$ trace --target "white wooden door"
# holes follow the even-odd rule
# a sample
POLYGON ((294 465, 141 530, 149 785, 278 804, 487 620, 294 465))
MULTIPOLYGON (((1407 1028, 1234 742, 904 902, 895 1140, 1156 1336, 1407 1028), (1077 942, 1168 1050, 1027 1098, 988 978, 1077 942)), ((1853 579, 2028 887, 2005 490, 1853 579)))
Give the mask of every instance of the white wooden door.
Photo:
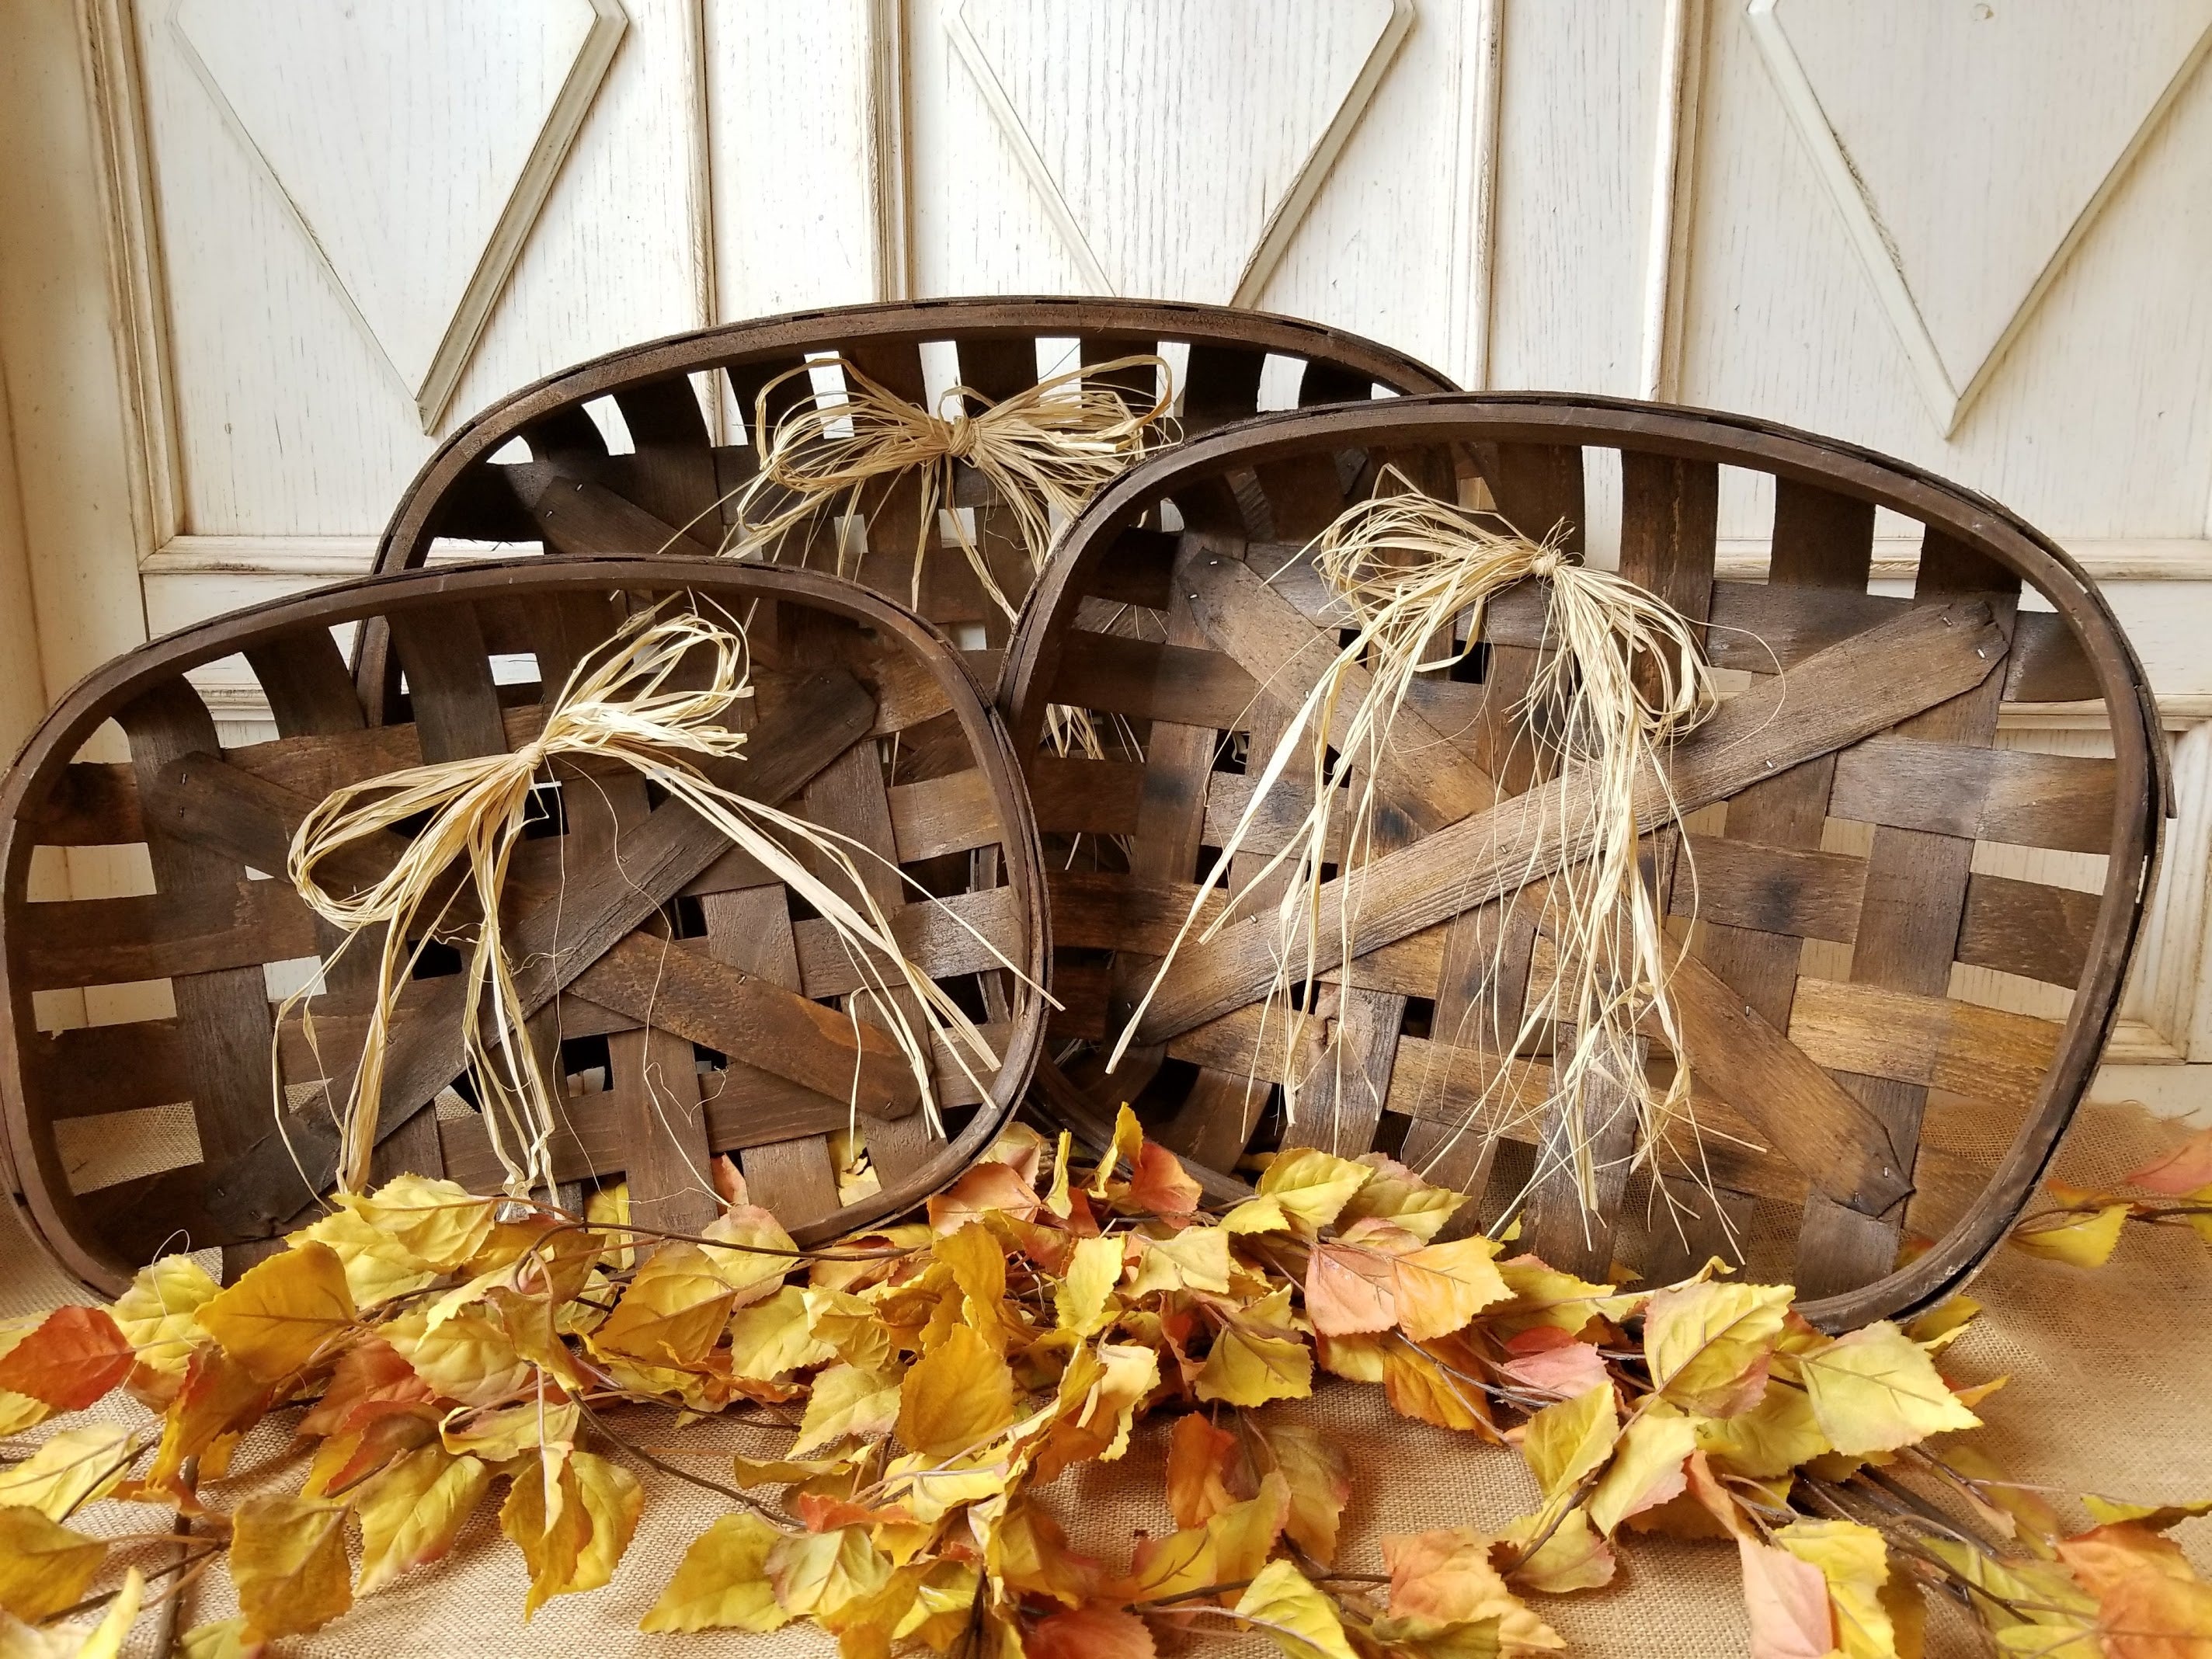
MULTIPOLYGON (((901 295, 1101 289, 1257 305, 1362 330, 1425 357, 1471 386, 1580 389, 1735 409, 1865 442, 1990 492, 2055 534, 2102 581, 2148 663, 2175 749, 2185 807, 2107 1083, 2185 1106, 2212 1042, 2203 882, 2212 846, 2212 0, 33 0, 5 133, 76 112, 53 175, 0 179, 11 237, 0 335, 10 390, 25 603, 35 609, 44 694, 135 635, 363 568, 385 514, 438 437, 494 396, 586 356, 653 335, 781 310, 901 295), (53 428, 38 398, 94 367, 115 378, 53 428)), ((2010 712, 2005 742, 2091 752, 2105 740, 2092 714, 2010 712)), ((1723 503, 1724 562, 1761 564, 1768 503, 1732 477, 1723 503)), ((1885 525, 1877 577, 1909 581, 1915 544, 1885 525)), ((1989 997, 2029 1006, 2027 988, 1990 984, 1989 997)), ((222 713, 251 721, 242 684, 222 713)))

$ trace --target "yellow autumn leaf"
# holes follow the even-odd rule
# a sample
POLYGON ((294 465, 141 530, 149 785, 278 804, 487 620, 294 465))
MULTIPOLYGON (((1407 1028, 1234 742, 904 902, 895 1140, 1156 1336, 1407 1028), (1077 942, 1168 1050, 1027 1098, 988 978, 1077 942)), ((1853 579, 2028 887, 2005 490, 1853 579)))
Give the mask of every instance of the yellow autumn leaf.
POLYGON ((2086 1212, 2063 1211, 2033 1217, 2015 1226, 2009 1237, 2010 1243, 2027 1255, 2083 1267, 2100 1267, 2108 1261, 2117 1246, 2130 1210, 2129 1203, 2120 1202, 2086 1212))
POLYGON ((1304 1341, 1253 1330, 1232 1322, 1219 1332, 1193 1388, 1197 1399, 1243 1407, 1257 1407, 1272 1400, 1304 1398, 1312 1393, 1313 1352, 1304 1341))
POLYGON ((1729 1472, 1758 1480, 1786 1475, 1803 1462, 1832 1450, 1813 1412, 1810 1396, 1802 1389, 1771 1386, 1752 1408, 1725 1419, 1698 1418, 1693 1422, 1698 1447, 1729 1472))
POLYGON ((896 1372, 868 1370, 841 1363, 817 1375, 801 1420, 798 1438, 788 1449, 793 1457, 854 1437, 872 1438, 890 1431, 897 1419, 902 1399, 902 1380, 896 1372))
POLYGON ((77 1603, 106 1559, 106 1543, 66 1528, 35 1508, 12 1505, 0 1508, 0 1607, 33 1625, 52 1618, 77 1603))
POLYGON ((1331 1374, 1355 1382, 1380 1384, 1385 1378, 1385 1352, 1394 1345, 1394 1338, 1373 1334, 1352 1334, 1335 1337, 1318 1335, 1315 1345, 1319 1364, 1331 1374))
POLYGON ((1290 1217, 1279 1202, 1273 1196, 1255 1196, 1234 1206, 1223 1216, 1220 1224, 1223 1231, 1232 1235, 1246 1234, 1257 1235, 1287 1230, 1290 1224, 1290 1217))
POLYGON ((219 1294, 221 1287, 191 1256, 173 1255, 142 1268, 109 1311, 133 1349, 135 1364, 141 1370, 179 1382, 183 1378, 191 1347, 202 1336, 194 1316, 198 1308, 219 1294))
POLYGON ((1050 1481, 1073 1462, 1116 1461, 1127 1449, 1136 1412, 1158 1383, 1159 1355, 1143 1345, 1103 1343, 1079 1349, 1063 1371, 1043 1435, 1031 1450, 1032 1468, 1038 1482, 1050 1481))
POLYGON ((0 1466, 0 1504, 33 1508, 56 1522, 65 1520, 76 1509, 112 1490, 127 1468, 137 1446, 127 1431, 107 1424, 63 1430, 50 1436, 29 1457, 12 1465, 0 1466))
POLYGON ((384 1337, 434 1393, 465 1404, 486 1405, 509 1399, 527 1385, 532 1373, 532 1364, 518 1349, 502 1322, 487 1309, 472 1308, 456 1314, 433 1328, 428 1328, 426 1315, 420 1310, 385 1322, 380 1328, 384 1337))
POLYGON ((1068 1169, 1073 1143, 1071 1133, 1064 1130, 1060 1133, 1055 1150, 1051 1178, 1044 1200, 1044 1208, 1055 1217, 1064 1220, 1071 1215, 1073 1208, 1068 1169))
POLYGON ((1282 1211, 1310 1234, 1331 1224, 1375 1173, 1372 1168, 1312 1148, 1294 1148, 1278 1153, 1256 1185, 1259 1194, 1273 1199, 1282 1211))
POLYGON ((1662 1397, 1687 1411, 1714 1418, 1726 1418, 1754 1404, 1765 1390, 1768 1366, 1793 1295, 1792 1287, 1706 1281, 1655 1293, 1646 1306, 1644 1346, 1652 1380, 1662 1397))
POLYGON ((487 1408, 459 1408, 448 1413, 440 1424, 440 1438, 446 1453, 453 1455, 470 1455, 489 1463, 501 1463, 549 1444, 574 1443, 580 1425, 580 1412, 575 1401, 540 1398, 534 1394, 514 1404, 487 1408))
POLYGON ((476 1256, 492 1234, 496 1205, 493 1200, 472 1194, 457 1182, 404 1172, 365 1196, 341 1197, 339 1201, 421 1261, 441 1273, 455 1272, 476 1256))
POLYGON ((1881 1535, 1870 1527, 1842 1520, 1801 1520, 1775 1531, 1772 1541, 1820 1571, 1826 1582, 1835 1619, 1836 1636, 1844 1659, 1897 1659, 1896 1631, 1881 1593, 1889 1576, 1886 1547, 1881 1535))
POLYGON ((289 1236, 289 1243, 320 1243, 335 1251, 343 1263, 349 1294, 356 1309, 369 1309, 437 1282, 442 1273, 412 1253, 399 1238, 385 1231, 352 1209, 342 1206, 323 1216, 309 1228, 289 1236))
POLYGON ((793 1370, 826 1364, 835 1358, 835 1351, 814 1335, 809 1323, 804 1292, 799 1287, 787 1285, 769 1299, 737 1310, 728 1326, 732 1375, 743 1378, 768 1382, 793 1370))
POLYGON ((1003 1352, 1011 1340, 1003 1309, 1006 1283, 1005 1248, 984 1224, 971 1221, 933 1240, 932 1254, 950 1270, 962 1293, 962 1317, 1003 1352))
POLYGON ((764 1565, 780 1605, 790 1613, 811 1615, 817 1620, 836 1615, 849 1603, 874 1596, 890 1582, 894 1568, 889 1558, 873 1547, 864 1527, 850 1526, 822 1534, 782 1534, 769 1551, 764 1565))
POLYGON ((1940 1432, 1979 1426, 1979 1419, 1949 1390, 1927 1354, 1889 1322, 1877 1322, 1799 1358, 1800 1370, 1820 1427, 1837 1452, 1850 1456, 1900 1449, 1940 1432))
POLYGON ((145 1581, 139 1569, 128 1568, 123 1582, 108 1601, 103 1616, 89 1631, 82 1626, 35 1628, 0 1609, 0 1659, 118 1659, 125 1640, 141 1608, 145 1581))
POLYGON ((574 1452, 570 1462, 581 1500, 592 1522, 589 1539, 580 1554, 569 1591, 586 1591, 607 1583, 633 1538, 642 1510, 643 1491, 635 1476, 621 1464, 589 1452, 574 1452))
POLYGON ((274 1496, 246 1500, 234 1513, 228 1566, 251 1642, 312 1632, 352 1606, 351 1573, 346 1547, 346 1505, 274 1496))
POLYGON ((1547 1498, 1555 1498, 1603 1465, 1612 1452, 1620 1432, 1613 1389, 1608 1382, 1545 1408, 1528 1419, 1521 1449, 1547 1498))
POLYGON ((363 1535, 358 1593, 366 1596, 409 1570, 446 1555, 489 1488, 491 1476, 484 1463, 474 1455, 453 1455, 440 1446, 421 1448, 396 1462, 365 1487, 355 1506, 363 1535))
POLYGON ((179 1639, 179 1659, 252 1659, 262 1650, 258 1647, 248 1648, 245 1637, 246 1620, 242 1615, 198 1626, 184 1632, 179 1639))
POLYGON ((1076 1242, 1066 1271, 1053 1291, 1058 1327, 1079 1337, 1091 1337, 1110 1323, 1114 1314, 1109 1304, 1123 1270, 1123 1249, 1118 1236, 1084 1238, 1076 1242))
POLYGON ((641 1622, 643 1631, 659 1632, 728 1629, 764 1632, 780 1628, 793 1616, 780 1605, 765 1569, 769 1554, 783 1534, 760 1516, 745 1510, 722 1516, 691 1543, 665 1589, 641 1622))
POLYGON ((848 1291, 811 1288, 804 1291, 811 1332, 848 1364, 872 1371, 889 1370, 895 1363, 891 1334, 878 1309, 861 1297, 848 1291))
POLYGON ((1006 1362, 975 1332, 961 1326, 908 1370, 901 1386, 896 1427, 899 1439, 912 1450, 942 1459, 973 1450, 1013 1423, 1015 1416, 1014 1383, 1006 1362))
POLYGON ((1286 1523, 1291 1502, 1286 1481, 1279 1473, 1264 1476, 1255 1497, 1218 1512, 1200 1527, 1180 1531, 1164 1539, 1139 1539, 1128 1577, 1121 1588, 1131 1601, 1152 1601, 1181 1595, 1210 1585, 1245 1581, 1259 1574, 1286 1523))
POLYGON ((1389 1405, 1402 1416, 1456 1431, 1487 1431, 1491 1426, 1480 1389, 1450 1375, 1431 1351, 1401 1340, 1385 1340, 1378 1349, 1380 1377, 1389 1405))
POLYGON ((636 1253, 635 1246, 629 1243, 632 1221, 629 1190, 626 1181, 595 1190, 586 1200, 586 1219, 594 1229, 605 1231, 610 1240, 600 1258, 601 1265, 611 1273, 625 1273, 633 1266, 636 1253))
POLYGON ((1590 1521, 1600 1534, 1609 1537, 1623 1520, 1673 1498, 1686 1490, 1685 1462, 1697 1446, 1696 1427, 1691 1419, 1647 1403, 1626 1427, 1611 1462, 1589 1496, 1587 1506, 1590 1521))
POLYGON ((1395 1258, 1393 1263, 1395 1293, 1400 1327, 1414 1340, 1431 1340, 1464 1328, 1477 1313, 1508 1298, 1512 1294, 1496 1265, 1497 1243, 1479 1236, 1445 1243, 1427 1245, 1395 1258))
POLYGON ((1349 1644, 1334 1606, 1288 1561, 1271 1561, 1247 1587, 1234 1609, 1237 1616, 1252 1623, 1291 1659, 1358 1659, 1349 1644))
POLYGON ((1532 1255, 1499 1261, 1498 1271, 1514 1296, 1512 1301, 1491 1310, 1487 1323, 1508 1337, 1541 1325, 1576 1334, 1595 1316, 1618 1321, 1626 1319, 1646 1297, 1643 1292, 1616 1293, 1610 1286, 1589 1282, 1547 1266, 1532 1255))
POLYGON ((1524 1553, 1531 1543, 1537 1545, 1533 1553, 1518 1554, 1509 1577, 1515 1589, 1550 1595, 1602 1587, 1611 1582, 1618 1565, 1608 1542, 1593 1528, 1586 1505, 1572 1506, 1554 1525, 1547 1510, 1522 1517, 1508 1527, 1504 1540, 1524 1553))
POLYGON ((234 1284, 197 1309, 195 1318, 229 1356, 261 1380, 271 1382, 290 1376, 330 1350, 340 1334, 355 1323, 356 1314, 342 1258, 327 1245, 308 1241, 257 1263, 234 1284))
POLYGON ((717 1343, 729 1317, 735 1295, 720 1268, 698 1245, 678 1242, 664 1243, 641 1267, 610 1315, 587 1340, 594 1353, 623 1355, 647 1364, 681 1368, 697 1364, 717 1343))
POLYGON ((702 1248, 705 1260, 733 1293, 740 1307, 772 1295, 799 1262, 795 1260, 796 1245, 770 1211, 756 1205, 740 1205, 726 1211, 704 1227, 702 1237, 716 1242, 702 1248))
POLYGON ((1229 1292, 1231 1262, 1229 1232, 1223 1228, 1200 1224, 1189 1226, 1165 1238, 1144 1237, 1136 1277, 1127 1292, 1133 1301, 1160 1291, 1187 1289, 1222 1295, 1229 1292))
POLYGON ((1144 1139, 1141 1123, 1126 1101, 1118 1108, 1111 1142, 1100 1158, 1090 1190, 1092 1196, 1103 1198, 1119 1163, 1126 1158, 1133 1164, 1144 1139))
POLYGON ((1466 1194, 1427 1182, 1407 1166, 1379 1152, 1370 1152, 1355 1160, 1369 1166, 1376 1172, 1340 1213, 1337 1224, 1346 1226, 1364 1218, 1381 1218, 1417 1236, 1424 1243, 1431 1242, 1453 1214, 1468 1201, 1466 1194))

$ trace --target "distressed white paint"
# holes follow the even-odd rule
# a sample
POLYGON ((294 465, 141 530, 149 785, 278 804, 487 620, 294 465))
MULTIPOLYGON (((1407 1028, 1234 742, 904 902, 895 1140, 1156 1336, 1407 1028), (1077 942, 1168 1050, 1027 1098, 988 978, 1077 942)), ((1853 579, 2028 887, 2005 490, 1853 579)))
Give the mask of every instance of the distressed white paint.
POLYGON ((2081 238, 2212 45, 2212 0, 2170 0, 2131 8, 2124 15, 2062 0, 1753 0, 1749 14, 1778 90, 1875 284, 1941 427, 1947 434, 2081 238))
POLYGON ((975 83, 1091 285, 1115 293, 1249 301, 1264 282, 1413 15, 1410 0, 1346 0, 1301 8, 1293 27, 1269 0, 1154 0, 1144 6, 1085 0, 1043 8, 1017 0, 963 0, 945 20, 975 83))
POLYGON ((374 8, 310 0, 179 0, 173 15, 178 45, 290 206, 353 310, 430 425, 434 425, 628 23, 618 0, 382 0, 374 8))

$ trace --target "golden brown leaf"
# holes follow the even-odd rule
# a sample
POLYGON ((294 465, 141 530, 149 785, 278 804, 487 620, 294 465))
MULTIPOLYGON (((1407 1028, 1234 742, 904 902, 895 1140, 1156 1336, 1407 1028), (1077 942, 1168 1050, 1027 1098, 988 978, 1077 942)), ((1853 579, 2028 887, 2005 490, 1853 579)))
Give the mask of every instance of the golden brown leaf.
POLYGON ((1256 1185, 1259 1195, 1274 1200, 1279 1209, 1310 1236, 1330 1225, 1376 1172, 1372 1168, 1312 1148, 1295 1148, 1278 1153, 1256 1185))
POLYGON ((1652 1379, 1662 1397, 1684 1409, 1711 1418, 1727 1418, 1755 1404, 1766 1389, 1768 1370, 1792 1295, 1790 1287, 1707 1281, 1657 1291, 1646 1306, 1644 1346, 1652 1379))
POLYGON ((370 1595, 405 1571, 446 1555, 489 1488, 491 1475, 483 1462, 472 1455, 453 1456, 439 1447, 425 1447, 397 1462, 362 1492, 356 1506, 364 1540, 357 1592, 370 1595))
POLYGON ((769 1555, 783 1534, 761 1517, 745 1510, 722 1516, 692 1543, 661 1596, 642 1620, 641 1628, 649 1632, 696 1632, 708 1629, 732 1629, 763 1632, 780 1628, 793 1616, 779 1603, 766 1568, 769 1555))
POLYGON ((35 1624, 52 1618, 77 1603, 106 1559, 107 1544, 62 1526, 37 1509, 21 1505, 0 1506, 0 1606, 16 1617, 35 1624))
POLYGON ((315 1631, 352 1606, 351 1574, 346 1550, 344 1505, 277 1496, 248 1499, 234 1511, 228 1568, 246 1624, 246 1638, 252 1642, 315 1631))
POLYGON ((1270 1561, 1256 1576, 1236 1604, 1235 1613, 1260 1629, 1275 1646, 1292 1659, 1356 1659, 1334 1606, 1288 1561, 1270 1561))
POLYGON ((1249 1430, 1288 1486, 1291 1502, 1285 1530, 1307 1554, 1324 1566, 1334 1564, 1340 1516, 1351 1492, 1350 1470, 1341 1442, 1318 1429, 1304 1425, 1281 1424, 1263 1428, 1254 1423, 1249 1430))
POLYGON ((230 1356, 262 1381, 275 1382, 298 1371, 326 1352, 357 1317, 342 1260, 328 1245, 310 1242, 295 1245, 253 1266, 234 1284, 197 1309, 196 1320, 230 1356))
POLYGON ((80 1507, 112 1489, 122 1476, 137 1447, 125 1431, 108 1424, 63 1430, 52 1435, 28 1457, 13 1465, 0 1466, 0 1505, 27 1506, 58 1523, 80 1507))
POLYGON ((1389 1608, 1394 1617, 1422 1619, 1441 1624, 1471 1624, 1498 1619, 1501 1644, 1509 1650, 1558 1650, 1565 1644, 1511 1592, 1491 1561, 1492 1538, 1465 1526, 1406 1535, 1387 1536, 1381 1540, 1384 1564, 1390 1580, 1389 1608))
POLYGON ((786 1285, 769 1298, 737 1310, 728 1324, 732 1373, 737 1376, 768 1382, 799 1369, 823 1364, 836 1358, 835 1350, 812 1334, 804 1291, 795 1285, 786 1285))
POLYGON ((660 1246, 641 1266, 605 1321, 590 1336, 587 1343, 595 1353, 621 1355, 649 1364, 681 1368, 697 1364, 719 1340, 737 1297, 721 1269, 699 1245, 670 1242, 660 1246))
POLYGON ((902 1380, 896 1373, 865 1370, 849 1364, 830 1366, 817 1377, 791 1455, 798 1455, 854 1437, 872 1438, 890 1431, 898 1418, 902 1397, 902 1380))
POLYGON ((950 1457, 977 1448, 1012 1424, 1015 1417, 1013 1379, 1005 1360, 977 1334, 962 1326, 908 1370, 901 1386, 897 1426, 898 1437, 910 1449, 934 1457, 950 1457))
POLYGON ((889 1559, 873 1547, 864 1528, 853 1527, 830 1533, 781 1535, 769 1550, 765 1565, 780 1605, 790 1613, 834 1616, 850 1601, 875 1595, 889 1583, 894 1568, 889 1559))
POLYGON ((1395 1262, 1395 1295, 1401 1328, 1414 1340, 1431 1340, 1462 1329, 1480 1312, 1507 1299, 1512 1294, 1496 1265, 1497 1243, 1479 1236, 1441 1244, 1426 1245, 1400 1256, 1395 1262))

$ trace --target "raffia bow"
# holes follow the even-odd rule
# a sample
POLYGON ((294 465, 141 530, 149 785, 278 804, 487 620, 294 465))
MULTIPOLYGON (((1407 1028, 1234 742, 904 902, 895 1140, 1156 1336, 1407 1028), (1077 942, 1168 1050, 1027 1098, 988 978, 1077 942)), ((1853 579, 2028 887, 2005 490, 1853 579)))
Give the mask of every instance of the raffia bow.
MULTIPOLYGON (((981 1088, 968 1057, 994 1069, 999 1060, 981 1031, 927 973, 904 957, 886 917, 860 880, 854 854, 886 862, 865 845, 713 782, 682 757, 739 757, 746 736, 720 723, 732 704, 753 696, 744 634, 690 613, 665 615, 642 613, 573 672, 534 739, 512 752, 416 766, 338 788, 311 811, 295 834, 286 872, 308 905, 347 935, 323 966, 323 976, 368 931, 383 928, 377 988, 358 1067, 341 1113, 340 1188, 357 1191, 367 1182, 376 1134, 391 1020, 416 960, 443 927, 463 888, 447 884, 447 872, 463 861, 479 912, 465 967, 467 1069, 478 1091, 485 1128, 514 1194, 552 1185, 550 1145, 558 1109, 525 1029, 525 1011, 501 937, 501 900, 540 771, 554 758, 617 760, 685 804, 811 905, 841 937, 919 1082, 927 1121, 941 1133, 932 1083, 933 1036, 946 1034, 952 1060, 981 1088), (341 896, 324 887, 318 866, 343 848, 424 819, 393 868, 363 890, 341 896), (836 885, 817 877, 786 844, 804 844, 845 878, 836 885), (703 654, 710 671, 702 687, 678 668, 703 654), (918 1029, 891 990, 910 989, 921 1014, 918 1029), (447 894, 432 915, 423 912, 442 889, 447 894)), ((971 927, 967 930, 1018 977, 1021 971, 971 927)), ((277 1024, 313 990, 313 983, 281 1008, 277 1024)))
MULTIPOLYGON (((862 512, 866 491, 911 471, 920 474, 921 498, 909 603, 920 609, 923 564, 940 509, 951 502, 956 466, 965 462, 985 477, 1012 515, 1033 568, 1042 568, 1059 522, 1072 517, 1166 429, 1172 398, 1168 365, 1161 357, 1141 354, 1096 364, 1050 378, 994 404, 964 385, 946 391, 949 416, 921 407, 888 391, 843 358, 813 362, 776 377, 757 394, 755 423, 760 470, 738 498, 732 553, 763 545, 842 502, 846 515, 862 512), (848 388, 845 402, 806 401, 771 426, 768 412, 776 388, 835 362, 848 388), (1155 368, 1160 390, 1149 408, 1135 409, 1106 376, 1147 365, 1155 368), (791 499, 761 519, 754 516, 766 503, 786 495, 791 499)), ((1012 618, 1018 607, 1000 586, 961 514, 951 514, 954 537, 986 592, 1012 618)))
MULTIPOLYGON (((1190 933, 1208 939, 1250 907, 1242 898, 1287 866, 1268 1009, 1284 1008, 1286 1053, 1301 1053, 1316 972, 1324 865, 1347 872, 1338 960, 1349 962, 1358 902, 1358 869, 1372 857, 1378 766, 1417 675, 1449 669, 1475 648, 1489 599, 1520 580, 1540 580, 1551 590, 1546 637, 1533 684, 1515 713, 1528 742, 1592 777, 1585 814, 1553 827, 1561 846, 1589 848, 1549 878, 1545 927, 1556 941, 1559 979, 1548 999, 1532 996, 1517 1030, 1503 1031, 1494 1007, 1483 1036, 1510 1057, 1553 1020, 1574 1032, 1571 1048, 1554 1055, 1551 1095, 1539 1109, 1563 1116, 1577 1190, 1587 1209, 1595 1202, 1589 1116, 1602 1083, 1607 1111, 1624 1100, 1640 1124, 1638 1159, 1650 1156, 1668 1117, 1689 1110, 1690 1069, 1680 1063, 1663 1093, 1646 1079, 1638 1032, 1651 1022, 1682 1052, 1666 988, 1673 960, 1656 896, 1638 870, 1638 842, 1661 826, 1639 820, 1636 786, 1647 772, 1666 787, 1662 752, 1716 708, 1711 674, 1691 623, 1632 581, 1573 561, 1555 541, 1533 542, 1492 517, 1424 495, 1393 468, 1382 476, 1405 492, 1359 502, 1342 514, 1307 549, 1355 628, 1291 716, 1166 957, 1112 1051, 1109 1069, 1125 1052, 1145 1009, 1190 933), (1201 932, 1198 920, 1275 791, 1296 768, 1313 804, 1287 841, 1201 932), (1372 677, 1364 700, 1346 690, 1361 671, 1372 677)), ((1516 1080, 1501 1066, 1467 1119, 1500 1125, 1516 1080)), ((1287 1108, 1296 1121, 1297 1083, 1285 1084, 1287 1108)))

